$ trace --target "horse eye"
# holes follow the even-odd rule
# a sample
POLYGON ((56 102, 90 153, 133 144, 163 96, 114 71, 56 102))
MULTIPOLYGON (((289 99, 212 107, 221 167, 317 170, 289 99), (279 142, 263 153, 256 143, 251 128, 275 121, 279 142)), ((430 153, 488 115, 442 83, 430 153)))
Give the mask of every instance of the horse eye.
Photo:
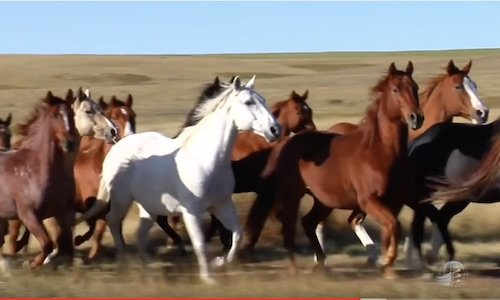
POLYGON ((254 101, 251 99, 248 100, 243 103, 246 105, 250 105, 254 104, 254 101))
POLYGON ((86 110, 85 112, 86 114, 90 114, 93 112, 90 110, 86 110))
POLYGON ((396 93, 400 92, 399 91, 397 88, 393 88, 393 92, 396 93))
POLYGON ((458 90, 462 89, 462 85, 458 85, 454 87, 457 89, 458 90))

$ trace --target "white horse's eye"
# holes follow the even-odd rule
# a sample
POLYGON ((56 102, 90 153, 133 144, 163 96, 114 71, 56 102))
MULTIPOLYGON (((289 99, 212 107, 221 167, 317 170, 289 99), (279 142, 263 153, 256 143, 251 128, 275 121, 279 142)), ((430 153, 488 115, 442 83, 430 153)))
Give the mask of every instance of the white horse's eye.
POLYGON ((247 100, 243 103, 246 105, 252 105, 256 103, 252 100, 254 99, 250 99, 248 100, 247 100))

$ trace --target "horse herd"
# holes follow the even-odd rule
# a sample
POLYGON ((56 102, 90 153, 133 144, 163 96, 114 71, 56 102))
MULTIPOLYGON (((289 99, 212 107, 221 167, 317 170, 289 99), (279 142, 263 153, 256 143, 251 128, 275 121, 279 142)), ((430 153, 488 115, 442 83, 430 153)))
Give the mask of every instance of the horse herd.
MULTIPOLYGON (((307 102, 308 90, 301 94, 292 91, 289 98, 268 107, 263 96, 254 89, 255 75, 245 84, 236 76, 226 83, 217 78, 206 86, 178 134, 171 138, 155 132, 135 133, 135 115, 132 96, 121 102, 114 95, 110 102, 92 100, 89 90, 68 91, 64 100, 49 92, 36 106, 30 118, 19 127, 20 140, 11 145, 11 115, 0 121, 0 172, 2 179, 0 190, 0 246, 4 245, 4 236, 9 233, 8 250, 13 254, 25 247, 31 233, 39 241, 42 251, 29 263, 33 269, 50 260, 71 262, 77 246, 92 238, 92 245, 87 258, 94 259, 99 255, 104 231, 109 226, 119 258, 125 256, 125 243, 122 233, 122 222, 134 200, 139 208, 138 250, 141 259, 148 260, 148 232, 155 222, 170 236, 181 251, 185 251, 181 237, 175 232, 176 225, 182 217, 199 265, 200 278, 206 282, 214 282, 209 269, 233 262, 242 241, 242 230, 231 194, 253 192, 257 194, 246 221, 245 230, 248 236, 242 247, 252 253, 269 214, 275 214, 283 226, 282 231, 293 273, 297 270, 295 259, 295 234, 300 201, 306 193, 314 198, 314 204, 301 223, 316 255, 316 270, 325 270, 325 258, 322 225, 334 208, 352 210, 348 222, 369 252, 369 263, 379 263, 386 277, 394 277, 393 265, 396 258, 400 227, 397 217, 404 204, 414 210, 411 239, 420 257, 425 217, 429 218, 443 239, 433 244, 434 257, 444 241, 450 260, 455 254, 448 228, 451 218, 472 202, 493 202, 500 200, 499 183, 500 140, 498 120, 486 125, 489 109, 479 98, 476 84, 469 76, 471 61, 460 70, 451 59, 444 73, 432 80, 422 93, 412 77, 413 65, 410 61, 405 70, 398 70, 393 62, 387 72, 371 90, 371 102, 359 124, 339 123, 324 131, 317 130, 313 120, 313 111, 307 102), (367 214, 381 225, 381 259, 377 259, 376 247, 362 224, 367 214), (218 230, 226 252, 208 262, 205 245, 218 230), (89 224, 88 231, 73 238, 73 227, 84 220, 89 224), (202 218, 205 212, 211 213, 212 221, 207 231, 203 229, 202 218), (465 117, 476 124, 452 123, 454 116, 465 117), (51 238, 42 220, 49 218, 55 233, 51 238), (448 200, 440 210, 434 207, 433 200, 448 200), (23 224, 26 229, 19 239, 23 224)), ((1 267, 8 274, 8 265, 2 256, 1 267)))

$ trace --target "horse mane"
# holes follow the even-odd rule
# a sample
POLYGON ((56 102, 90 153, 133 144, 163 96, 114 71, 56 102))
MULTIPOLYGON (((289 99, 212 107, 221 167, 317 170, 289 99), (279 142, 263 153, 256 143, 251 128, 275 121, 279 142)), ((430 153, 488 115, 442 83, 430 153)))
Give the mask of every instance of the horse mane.
POLYGON ((44 98, 36 105, 34 109, 24 123, 19 124, 17 127, 17 134, 23 138, 27 136, 30 128, 39 119, 40 115, 46 112, 46 105, 54 106, 53 105, 65 104, 66 102, 60 98, 54 96, 51 94, 44 98))
POLYGON ((231 86, 224 84, 220 84, 218 78, 216 78, 215 82, 205 85, 195 105, 188 113, 185 121, 181 127, 180 131, 173 137, 176 138, 185 128, 197 125, 203 118, 215 110, 218 105, 225 97, 223 97, 227 92, 231 86))
POLYGON ((428 88, 421 92, 419 96, 420 102, 420 106, 423 107, 427 102, 431 95, 434 91, 437 86, 442 80, 448 76, 450 76, 447 74, 443 74, 429 80, 428 84, 428 88))
POLYGON ((381 91, 387 82, 387 77, 382 78, 378 84, 371 89, 371 96, 372 100, 370 105, 366 109, 364 117, 361 119, 359 128, 363 129, 367 133, 363 136, 362 145, 370 145, 373 141, 379 125, 378 122, 377 113, 380 107, 381 97, 381 91))

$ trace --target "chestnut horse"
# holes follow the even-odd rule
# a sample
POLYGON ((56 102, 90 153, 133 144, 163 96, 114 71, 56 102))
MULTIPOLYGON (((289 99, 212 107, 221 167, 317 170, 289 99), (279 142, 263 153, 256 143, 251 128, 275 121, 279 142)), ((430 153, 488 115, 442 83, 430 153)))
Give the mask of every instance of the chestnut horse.
POLYGON ((5 120, 0 119, 0 151, 5 151, 10 150, 11 146, 11 132, 9 127, 11 123, 12 117, 13 116, 9 113, 5 120))
POLYGON ((60 227, 57 243, 61 249, 65 248, 66 253, 71 254, 72 227, 74 215, 72 204, 67 197, 74 193, 73 185, 60 184, 65 181, 65 153, 73 151, 76 135, 70 104, 48 92, 46 97, 41 103, 37 105, 33 114, 20 128, 20 133, 24 137, 17 150, 0 153, 0 172, 3 182, 0 188, 0 218, 2 219, 0 229, 0 247, 3 246, 7 223, 8 219, 19 218, 34 235, 40 243, 42 252, 36 256, 30 264, 32 268, 40 266, 53 249, 53 245, 42 222, 44 218, 55 217, 60 227))
MULTIPOLYGON (((297 134, 274 148, 263 175, 274 177, 277 183, 276 203, 281 209, 279 216, 283 226, 284 241, 292 263, 292 271, 297 270, 293 252, 295 247, 295 228, 300 200, 308 188, 318 199, 312 209, 301 222, 315 224, 314 226, 304 226, 308 238, 317 255, 319 267, 324 268, 325 257, 314 231, 315 226, 327 216, 335 208, 362 211, 372 215, 382 227, 382 249, 384 272, 387 277, 394 276, 392 267, 397 255, 397 221, 396 214, 402 207, 404 200, 391 198, 391 194, 400 187, 400 181, 406 181, 405 173, 407 164, 406 144, 408 132, 408 123, 414 131, 422 126, 423 116, 419 108, 418 93, 418 86, 412 77, 413 66, 410 61, 405 71, 397 70, 393 62, 390 66, 387 74, 373 89, 373 102, 369 107, 364 119, 356 131, 343 135, 323 132, 311 131, 297 134)), ((412 197, 409 190, 407 196, 412 197)))
MULTIPOLYGON (((428 87, 425 91, 420 94, 420 103, 425 119, 421 128, 409 131, 408 142, 410 144, 435 124, 445 122, 452 122, 454 117, 460 116, 467 119, 471 120, 475 123, 483 123, 487 121, 489 110, 485 104, 478 98, 475 91, 467 83, 474 83, 468 76, 473 61, 471 61, 461 69, 456 66, 453 60, 450 60, 446 68, 446 73, 430 80, 428 87)), ((362 225, 365 215, 354 211, 348 219, 353 229, 369 252, 369 262, 374 263, 376 259, 376 254, 373 242, 362 225)), ((329 132, 343 134, 354 131, 359 126, 349 123, 338 123, 328 129, 329 132)), ((318 234, 322 233, 321 232, 322 223, 318 229, 318 234)))
MULTIPOLYGON (((93 204, 98 191, 100 175, 102 171, 102 164, 112 145, 105 142, 104 140, 91 137, 82 137, 76 158, 74 168, 74 174, 77 188, 76 199, 76 211, 80 213, 86 212, 93 204)), ((126 102, 120 100, 113 96, 108 104, 101 96, 98 102, 105 114, 118 129, 118 134, 117 139, 135 133, 135 119, 136 115, 132 108, 133 99, 129 93, 126 102)), ((103 235, 106 228, 105 213, 88 220, 89 230, 84 234, 75 236, 75 245, 78 246, 93 236, 92 246, 89 255, 90 259, 95 258, 99 252, 103 235)))

